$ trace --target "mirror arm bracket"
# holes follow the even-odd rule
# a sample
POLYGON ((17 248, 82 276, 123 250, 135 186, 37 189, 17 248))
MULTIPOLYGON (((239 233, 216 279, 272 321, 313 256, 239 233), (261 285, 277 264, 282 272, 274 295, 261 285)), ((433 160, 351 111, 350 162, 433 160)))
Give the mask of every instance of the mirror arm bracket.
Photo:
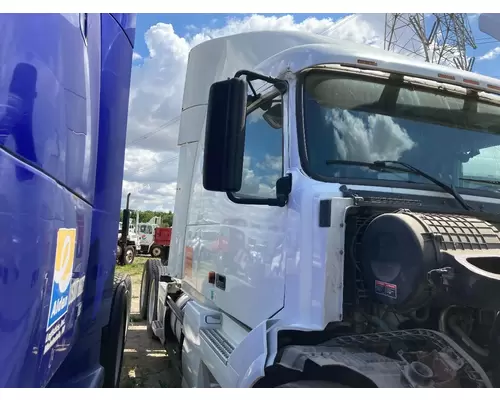
POLYGON ((287 205, 292 188, 292 175, 289 173, 277 180, 276 185, 276 198, 261 199, 245 198, 238 197, 232 192, 226 192, 229 199, 235 203, 239 204, 256 205, 265 205, 272 206, 283 207, 287 205))
POLYGON ((258 73, 247 70, 239 70, 233 77, 238 78, 242 76, 245 76, 248 83, 252 91, 255 93, 251 84, 252 81, 257 80, 261 80, 269 83, 274 85, 278 91, 282 94, 286 92, 287 86, 286 81, 268 76, 263 75, 258 73))

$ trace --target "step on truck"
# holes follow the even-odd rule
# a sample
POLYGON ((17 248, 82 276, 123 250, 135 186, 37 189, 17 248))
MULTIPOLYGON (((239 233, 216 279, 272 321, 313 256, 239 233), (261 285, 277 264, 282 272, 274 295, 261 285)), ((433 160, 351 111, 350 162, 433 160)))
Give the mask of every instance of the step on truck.
POLYGON ((0 47, 2 55, 0 93, 0 387, 118 387, 130 307, 131 283, 129 276, 115 274, 115 256, 121 197, 130 81, 136 18, 134 14, 4 14, 0 15, 0 47))
POLYGON ((184 387, 500 387, 500 168, 500 80, 441 65, 435 65, 368 46, 297 32, 247 32, 211 40, 194 47, 189 54, 178 140, 180 152, 171 249, 167 265, 155 260, 146 261, 141 289, 141 314, 147 321, 149 334, 162 341, 178 364, 184 387), (220 244, 202 248, 202 236, 209 231, 220 244))

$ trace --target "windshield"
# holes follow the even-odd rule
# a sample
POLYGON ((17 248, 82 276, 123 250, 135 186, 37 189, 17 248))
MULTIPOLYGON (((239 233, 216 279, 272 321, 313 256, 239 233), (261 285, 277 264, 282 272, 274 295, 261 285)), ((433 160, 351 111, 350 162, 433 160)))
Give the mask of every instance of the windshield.
POLYGON ((454 185, 457 190, 485 190, 500 195, 500 108, 493 103, 480 102, 472 96, 467 97, 443 91, 431 90, 420 86, 386 80, 379 80, 329 71, 313 71, 307 75, 304 81, 303 99, 304 139, 307 172, 317 179, 333 181, 346 181, 390 186, 395 181, 419 184, 429 184, 426 179, 411 172, 387 171, 377 171, 363 166, 335 164, 327 161, 340 160, 371 162, 378 160, 390 160, 408 163, 445 182, 454 185))
POLYGON ((152 234, 153 232, 153 227, 150 225, 144 224, 140 224, 139 227, 139 232, 143 234, 152 234))

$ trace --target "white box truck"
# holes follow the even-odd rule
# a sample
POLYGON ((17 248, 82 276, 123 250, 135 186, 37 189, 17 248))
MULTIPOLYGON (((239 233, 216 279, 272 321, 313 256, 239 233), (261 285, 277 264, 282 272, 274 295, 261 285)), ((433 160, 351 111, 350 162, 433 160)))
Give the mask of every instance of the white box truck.
POLYGON ((193 48, 189 56, 178 142, 180 152, 172 243, 167 265, 152 259, 145 264, 141 294, 141 313, 148 321, 148 332, 162 341, 179 364, 184 387, 500 387, 500 169, 500 80, 387 52, 376 48, 304 33, 275 31, 245 33, 207 41, 193 48))

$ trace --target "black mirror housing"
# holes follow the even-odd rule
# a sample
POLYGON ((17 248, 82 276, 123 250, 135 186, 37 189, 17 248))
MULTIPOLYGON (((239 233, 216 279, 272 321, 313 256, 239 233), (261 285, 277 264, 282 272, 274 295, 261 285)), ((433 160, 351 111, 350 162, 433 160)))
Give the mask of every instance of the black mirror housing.
POLYGON ((212 84, 209 93, 206 124, 203 169, 203 185, 206 190, 220 192, 237 192, 241 189, 242 183, 243 164, 245 137, 245 126, 247 99, 247 80, 237 77, 212 84))

